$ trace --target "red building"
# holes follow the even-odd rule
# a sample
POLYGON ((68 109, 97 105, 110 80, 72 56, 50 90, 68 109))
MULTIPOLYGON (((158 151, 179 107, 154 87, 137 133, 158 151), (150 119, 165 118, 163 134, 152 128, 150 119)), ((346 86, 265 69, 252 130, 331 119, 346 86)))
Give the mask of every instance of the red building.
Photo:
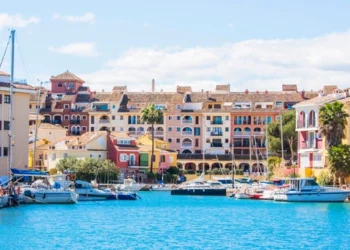
POLYGON ((139 161, 140 157, 139 156, 139 149, 136 144, 136 139, 131 137, 124 133, 110 133, 107 144, 108 157, 111 161, 115 162, 116 166, 120 168, 121 174, 125 177, 134 175, 138 177, 139 161))
POLYGON ((79 135, 89 130, 89 113, 84 111, 89 107, 90 100, 93 94, 88 87, 83 86, 84 81, 69 71, 64 72, 64 73, 51 77, 51 91, 47 94, 45 102, 45 108, 40 109, 40 114, 44 116, 45 118, 43 122, 54 124, 59 124, 68 129, 69 133, 73 135, 79 135))

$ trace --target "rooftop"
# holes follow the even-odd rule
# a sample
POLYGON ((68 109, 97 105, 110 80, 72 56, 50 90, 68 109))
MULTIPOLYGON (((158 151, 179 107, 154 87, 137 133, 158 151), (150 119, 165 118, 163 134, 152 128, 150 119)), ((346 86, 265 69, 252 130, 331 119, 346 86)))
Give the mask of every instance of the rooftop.
POLYGON ((83 80, 74 74, 70 72, 67 69, 67 71, 60 74, 56 76, 53 76, 49 79, 52 80, 69 81, 76 81, 82 83, 84 83, 84 80, 83 80))

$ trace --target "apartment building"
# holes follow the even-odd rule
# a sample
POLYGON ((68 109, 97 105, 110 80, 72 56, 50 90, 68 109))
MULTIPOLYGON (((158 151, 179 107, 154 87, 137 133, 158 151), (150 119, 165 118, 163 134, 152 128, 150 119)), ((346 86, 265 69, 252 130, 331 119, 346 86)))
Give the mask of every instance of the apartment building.
POLYGON ((13 133, 12 146, 12 151, 13 167, 24 169, 27 168, 28 160, 28 144, 22 142, 28 142, 28 130, 29 125, 28 121, 29 115, 29 103, 30 95, 36 93, 35 88, 26 84, 14 83, 13 88, 14 89, 13 100, 11 100, 10 91, 10 75, 4 72, 0 71, 0 175, 8 175, 8 165, 10 150, 9 143, 10 117, 10 106, 12 103, 13 115, 12 129, 13 133))

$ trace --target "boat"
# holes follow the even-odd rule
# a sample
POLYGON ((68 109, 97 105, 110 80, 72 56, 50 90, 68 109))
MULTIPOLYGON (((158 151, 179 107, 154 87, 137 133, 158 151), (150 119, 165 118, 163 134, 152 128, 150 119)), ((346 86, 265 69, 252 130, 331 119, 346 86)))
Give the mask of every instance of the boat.
POLYGON ((142 189, 142 188, 147 185, 138 183, 133 179, 131 178, 126 178, 125 180, 124 178, 124 183, 119 185, 116 185, 116 190, 121 191, 138 191, 142 189))
POLYGON ((197 179, 190 181, 182 183, 177 189, 171 190, 171 195, 192 195, 211 196, 226 196, 226 188, 222 186, 223 185, 219 182, 204 182, 204 171, 197 179))
POLYGON ((275 201, 300 202, 344 202, 347 198, 350 193, 350 190, 345 190, 338 188, 329 187, 325 187, 319 186, 313 178, 291 178, 287 181, 289 182, 289 186, 285 188, 281 188, 277 191, 275 191, 274 196, 275 201))
POLYGON ((9 196, 6 194, 0 194, 0 208, 3 208, 8 206, 9 204, 9 196))
POLYGON ((91 201, 112 200, 116 200, 117 198, 117 194, 112 192, 113 191, 105 190, 100 190, 92 187, 92 185, 88 182, 80 180, 76 180, 75 182, 71 182, 73 183, 73 187, 75 191, 79 196, 79 201, 91 201))
POLYGON ((31 185, 26 185, 18 186, 19 202, 27 204, 73 204, 78 202, 79 195, 75 192, 71 190, 63 189, 59 186, 51 186, 49 182, 49 175, 45 172, 25 170, 19 169, 11 168, 12 175, 17 177, 30 176, 38 177, 43 178, 37 180, 31 185))
POLYGON ((153 185, 151 188, 152 191, 169 191, 173 190, 177 188, 177 185, 175 184, 156 184, 158 185, 153 185))
POLYGON ((118 191, 117 195, 117 199, 120 200, 137 200, 137 198, 141 198, 137 195, 137 193, 133 191, 118 191))

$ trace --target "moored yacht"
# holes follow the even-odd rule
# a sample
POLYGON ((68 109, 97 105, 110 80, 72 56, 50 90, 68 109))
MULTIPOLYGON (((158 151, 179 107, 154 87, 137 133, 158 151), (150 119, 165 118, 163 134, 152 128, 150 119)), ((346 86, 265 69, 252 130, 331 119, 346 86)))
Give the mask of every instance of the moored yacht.
POLYGON ((78 180, 73 183, 74 187, 73 187, 76 193, 79 194, 79 201, 90 201, 111 200, 116 200, 116 194, 111 191, 106 191, 108 190, 103 191, 92 187, 92 185, 88 182, 80 180, 78 180))
POLYGON ((338 188, 328 187, 323 187, 318 185, 313 178, 290 178, 289 181, 289 187, 280 189, 274 193, 274 200, 277 201, 302 202, 344 202, 347 198, 350 193, 350 190, 343 190, 338 188))
POLYGON ((218 182, 212 183, 207 183, 199 181, 195 181, 193 182, 180 185, 177 189, 171 190, 171 195, 193 195, 212 196, 226 196, 226 188, 221 186, 223 185, 222 184, 218 182))

